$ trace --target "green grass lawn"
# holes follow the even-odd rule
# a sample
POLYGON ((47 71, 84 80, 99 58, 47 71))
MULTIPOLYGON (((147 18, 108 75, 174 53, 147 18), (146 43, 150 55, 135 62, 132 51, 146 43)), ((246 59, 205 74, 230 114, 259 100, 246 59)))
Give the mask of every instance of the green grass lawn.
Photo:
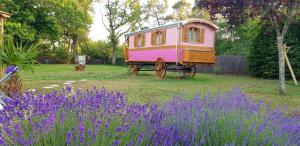
POLYGON ((127 94, 129 102, 145 102, 158 103, 160 104, 170 99, 174 96, 181 96, 190 100, 196 94, 204 95, 208 93, 215 95, 220 92, 223 93, 237 87, 256 100, 261 99, 265 101, 270 102, 275 106, 287 106, 291 109, 298 108, 300 105, 300 86, 294 86, 291 82, 287 82, 287 96, 278 96, 278 80, 266 80, 243 76, 224 75, 204 74, 196 74, 195 78, 180 79, 178 73, 167 72, 166 78, 163 80, 157 80, 153 72, 140 72, 138 76, 127 73, 128 69, 126 67, 103 65, 87 65, 85 72, 74 72, 74 65, 39 65, 34 67, 34 73, 27 71, 22 71, 21 75, 23 79, 23 84, 26 90, 31 89, 37 89, 43 91, 52 90, 54 89, 43 89, 44 86, 55 84, 61 85, 55 89, 61 88, 64 82, 72 80, 76 81, 73 85, 74 87, 87 88, 95 86, 99 88, 104 87, 110 90, 121 91, 127 94), (83 82, 79 80, 86 79, 87 81, 83 82))

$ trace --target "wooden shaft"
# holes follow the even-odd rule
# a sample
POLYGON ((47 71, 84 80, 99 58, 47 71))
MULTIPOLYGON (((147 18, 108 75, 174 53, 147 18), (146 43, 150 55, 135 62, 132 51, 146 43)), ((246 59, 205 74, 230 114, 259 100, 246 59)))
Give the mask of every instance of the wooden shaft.
POLYGON ((1 46, 3 42, 4 28, 4 19, 1 15, 0 18, 0 46, 1 46))
POLYGON ((0 65, 0 79, 3 77, 4 73, 4 69, 2 65, 0 65))
POLYGON ((286 48, 284 49, 285 53, 284 51, 284 57, 286 62, 291 74, 295 85, 297 86, 298 84, 298 82, 296 78, 293 70, 287 55, 288 50, 286 48))
MULTIPOLYGON (((0 18, 0 50, 3 44, 3 40, 4 30, 4 19, 1 15, 0 18)), ((0 64, 0 80, 4 75, 4 69, 2 64, 0 64)))

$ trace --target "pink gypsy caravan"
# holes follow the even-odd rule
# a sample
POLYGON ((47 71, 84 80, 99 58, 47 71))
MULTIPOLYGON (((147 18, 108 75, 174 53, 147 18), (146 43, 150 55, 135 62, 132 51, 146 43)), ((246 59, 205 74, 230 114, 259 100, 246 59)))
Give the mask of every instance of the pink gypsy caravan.
POLYGON ((196 71, 195 64, 206 64, 211 65, 215 63, 215 35, 217 28, 217 26, 210 22, 202 19, 192 19, 186 21, 174 23, 153 28, 141 30, 134 32, 128 33, 125 35, 127 42, 128 48, 125 48, 125 61, 129 66, 129 71, 136 74, 140 71, 155 71, 158 78, 163 79, 167 70, 173 70, 181 72, 184 77, 193 77, 196 71), (153 66, 153 70, 142 69, 144 65, 149 65, 153 66))

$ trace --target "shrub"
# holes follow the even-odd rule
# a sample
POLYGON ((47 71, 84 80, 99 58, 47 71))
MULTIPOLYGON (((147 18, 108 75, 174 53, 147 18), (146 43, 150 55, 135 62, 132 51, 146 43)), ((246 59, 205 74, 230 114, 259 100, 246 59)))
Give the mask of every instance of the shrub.
POLYGON ((58 47, 54 49, 52 53, 52 57, 56 58, 55 59, 55 63, 56 62, 60 64, 65 64, 67 62, 69 55, 65 48, 63 47, 58 47))
POLYGON ((124 94, 119 92, 111 92, 104 89, 99 90, 95 88, 87 91, 77 90, 73 92, 71 87, 66 87, 59 92, 55 91, 46 94, 32 93, 27 93, 22 97, 16 98, 12 101, 7 101, 7 105, 4 110, 0 113, 1 131, 0 143, 8 145, 300 145, 300 116, 295 116, 285 117, 280 109, 272 110, 261 101, 255 102, 250 99, 237 88, 223 95, 219 95, 214 98, 209 95, 203 97, 195 96, 194 100, 187 100, 177 97, 161 106, 135 103, 128 104, 124 94))

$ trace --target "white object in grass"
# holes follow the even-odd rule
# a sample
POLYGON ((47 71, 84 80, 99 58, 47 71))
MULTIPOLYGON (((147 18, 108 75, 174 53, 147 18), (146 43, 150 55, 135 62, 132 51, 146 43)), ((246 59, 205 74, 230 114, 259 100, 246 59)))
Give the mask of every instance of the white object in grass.
POLYGON ((73 83, 68 82, 66 82, 62 84, 66 85, 71 85, 73 83))
POLYGON ((42 88, 46 89, 52 89, 54 87, 48 86, 42 88))
POLYGON ((75 83, 77 81, 67 81, 67 83, 75 83))
POLYGON ((50 85, 53 87, 58 87, 60 85, 53 84, 55 85, 50 85))
POLYGON ((29 92, 36 92, 36 89, 29 89, 31 90, 26 90, 29 92))
POLYGON ((84 82, 88 80, 86 79, 83 79, 79 81, 84 82))
POLYGON ((79 55, 78 58, 78 63, 81 65, 85 65, 86 63, 86 56, 84 55, 79 55))

